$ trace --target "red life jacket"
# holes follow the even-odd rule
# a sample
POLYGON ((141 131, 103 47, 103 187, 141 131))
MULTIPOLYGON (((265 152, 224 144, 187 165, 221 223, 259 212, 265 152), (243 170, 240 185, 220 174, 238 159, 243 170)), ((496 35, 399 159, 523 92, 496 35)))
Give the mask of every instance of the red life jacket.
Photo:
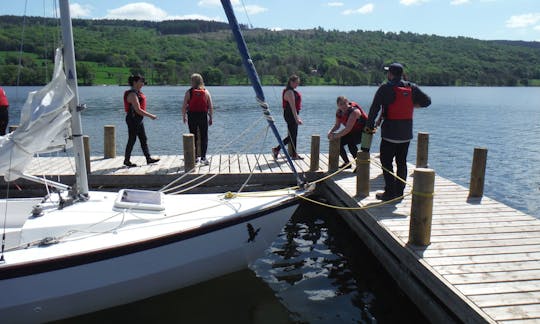
POLYGON ((1 87, 0 89, 0 107, 8 107, 9 105, 8 99, 6 95, 4 90, 1 87))
POLYGON ((295 108, 298 113, 301 109, 301 100, 302 102, 301 94, 292 88, 288 87, 287 87, 283 90, 282 95, 282 106, 285 110, 288 106, 289 108, 289 103, 286 99, 285 101, 285 92, 288 90, 292 90, 294 94, 295 98, 295 108))
POLYGON ((188 104, 188 111, 191 112, 208 112, 208 102, 205 89, 199 89, 191 88, 190 91, 190 98, 188 104))
POLYGON ((355 102, 350 102, 347 111, 343 114, 341 110, 336 111, 336 116, 339 120, 342 125, 346 126, 348 120, 350 115, 354 110, 359 109, 361 114, 361 116, 356 120, 354 125, 351 131, 358 132, 356 131, 361 131, 364 127, 368 117, 364 111, 362 109, 360 105, 355 102))
POLYGON ((137 95, 140 107, 140 109, 146 111, 146 98, 144 94, 142 92, 134 90, 135 89, 131 89, 124 92, 124 108, 126 113, 130 112, 130 109, 132 109, 131 105, 127 100, 128 95, 132 92, 133 92, 137 95))
POLYGON ((385 118, 391 120, 409 120, 413 118, 414 105, 412 95, 412 88, 407 86, 394 86, 393 88, 395 95, 395 100, 387 107, 386 116, 385 118))

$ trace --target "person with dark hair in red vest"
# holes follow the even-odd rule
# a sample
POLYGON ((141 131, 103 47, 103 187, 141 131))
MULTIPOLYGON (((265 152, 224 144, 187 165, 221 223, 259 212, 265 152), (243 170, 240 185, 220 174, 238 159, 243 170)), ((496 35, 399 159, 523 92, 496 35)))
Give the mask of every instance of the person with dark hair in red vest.
POLYGON ((139 75, 131 76, 128 78, 128 82, 131 88, 124 93, 124 107, 126 114, 126 123, 128 127, 128 140, 125 151, 124 165, 128 167, 133 167, 138 166, 130 161, 132 150, 138 136, 143 153, 146 158, 147 164, 151 164, 159 161, 159 159, 153 159, 150 155, 147 143, 147 138, 143 122, 145 116, 155 120, 157 116, 146 111, 146 96, 142 93, 141 89, 145 83, 145 79, 139 75))
MULTIPOLYGON (((297 154, 297 142, 298 126, 303 123, 299 116, 302 105, 302 98, 300 93, 296 89, 300 82, 300 78, 296 75, 290 75, 287 85, 282 94, 282 99, 283 115, 287 124, 288 136, 283 140, 283 144, 286 145, 290 142, 292 145, 291 159, 296 159, 304 159, 297 154)), ((275 159, 277 158, 281 147, 279 145, 272 148, 272 154, 275 159)))

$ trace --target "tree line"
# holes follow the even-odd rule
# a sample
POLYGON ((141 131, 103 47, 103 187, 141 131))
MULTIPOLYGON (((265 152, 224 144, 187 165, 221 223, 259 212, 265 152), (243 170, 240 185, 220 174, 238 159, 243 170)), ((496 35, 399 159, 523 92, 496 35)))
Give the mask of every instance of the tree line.
MULTIPOLYGON (((242 26, 246 40, 256 67, 264 84, 284 84, 291 73, 299 74, 304 85, 374 85, 383 82, 385 77, 382 67, 394 61, 404 62, 408 78, 422 85, 441 86, 517 86, 540 85, 540 43, 517 41, 485 41, 464 37, 445 37, 404 32, 365 31, 361 30, 346 32, 322 29, 274 31, 242 26)), ((195 72, 202 73, 208 85, 232 85, 249 84, 227 23, 196 20, 179 20, 158 22, 127 20, 101 20, 73 19, 74 35, 79 83, 84 85, 103 84, 125 84, 128 74, 143 73, 151 84, 160 85, 189 84, 189 74, 195 72)), ((37 85, 46 83, 51 76, 54 49, 59 43, 60 34, 57 20, 49 18, 9 16, 0 16, 0 85, 37 85), (25 30, 23 38, 21 30, 24 22, 25 30)))

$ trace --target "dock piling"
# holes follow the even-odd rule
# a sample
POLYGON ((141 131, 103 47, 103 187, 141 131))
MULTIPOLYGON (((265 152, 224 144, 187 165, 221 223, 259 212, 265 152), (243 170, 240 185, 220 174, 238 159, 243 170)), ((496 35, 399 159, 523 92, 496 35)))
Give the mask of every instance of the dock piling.
POLYGON ((337 139, 333 139, 329 140, 329 157, 328 168, 328 172, 333 172, 337 170, 338 170, 339 164, 340 139, 338 137, 337 139))
POLYGON ((194 169, 195 167, 195 144, 194 135, 190 133, 186 134, 183 134, 183 141, 184 163, 184 171, 187 172, 194 169))
POLYGON ((481 148, 477 147, 474 150, 472 166, 471 171, 470 185, 469 190, 469 197, 482 197, 483 195, 485 175, 486 168, 487 154, 487 148, 481 148))
POLYGON ((115 126, 113 125, 105 125, 104 128, 104 158, 106 159, 111 158, 115 158, 116 156, 115 132, 115 126))
POLYGON ((431 231, 433 208, 433 201, 435 177, 435 173, 432 169, 422 168, 416 168, 414 172, 414 177, 412 193, 411 213, 409 231, 409 244, 420 246, 426 246, 430 244, 431 231))
POLYGON ((427 168, 428 166, 428 155, 429 137, 429 133, 421 132, 418 133, 417 142, 416 168, 427 168))
POLYGON ((356 190, 357 188, 356 195, 358 197, 365 197, 369 196, 370 186, 370 156, 369 152, 361 151, 357 153, 356 162, 356 175, 357 179, 356 184, 356 190))
POLYGON ((320 145, 320 135, 312 135, 311 140, 311 150, 310 155, 311 153, 310 162, 310 171, 316 171, 319 169, 319 165, 320 145))

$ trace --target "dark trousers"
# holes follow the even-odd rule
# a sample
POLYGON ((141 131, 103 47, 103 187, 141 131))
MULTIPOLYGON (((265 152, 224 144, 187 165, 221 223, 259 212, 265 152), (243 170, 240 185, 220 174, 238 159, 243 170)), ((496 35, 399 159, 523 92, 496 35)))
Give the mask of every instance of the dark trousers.
POLYGON ((194 135, 195 141, 195 147, 197 147, 199 140, 201 144, 201 150, 200 154, 201 158, 206 158, 206 154, 208 145, 208 116, 207 112, 188 112, 188 125, 190 133, 194 135), (198 134, 197 129, 200 133, 200 138, 198 138, 198 134))
POLYGON ((295 118, 291 110, 289 109, 284 109, 284 113, 283 115, 286 122, 287 123, 288 135, 287 137, 283 139, 283 144, 286 145, 290 142, 292 143, 292 150, 291 155, 293 156, 297 155, 297 150, 296 152, 297 144, 298 125, 295 118))
POLYGON ((138 136, 140 142, 141 148, 147 160, 150 159, 150 154, 148 148, 146 135, 142 116, 133 116, 130 114, 126 114, 126 123, 128 127, 128 140, 125 151, 125 162, 130 161, 132 150, 138 136))
POLYGON ((8 108, 3 106, 1 107, 0 108, 0 135, 2 136, 6 135, 6 131, 9 121, 9 117, 8 108))
POLYGON ((340 155, 343 160, 345 163, 349 163, 349 161, 345 148, 346 145, 355 160, 358 152, 357 144, 358 145, 361 141, 362 131, 355 132, 351 132, 340 138, 340 155))
MULTIPOLYGON (((393 143, 382 139, 380 146, 380 161, 382 166, 389 171, 394 172, 393 167, 393 161, 395 157, 397 167, 397 171, 396 173, 401 179, 406 180, 407 176, 407 165, 406 161, 410 142, 400 143, 393 143)), ((385 192, 390 195, 400 196, 403 195, 405 184, 383 169, 383 173, 385 182, 385 192)))

